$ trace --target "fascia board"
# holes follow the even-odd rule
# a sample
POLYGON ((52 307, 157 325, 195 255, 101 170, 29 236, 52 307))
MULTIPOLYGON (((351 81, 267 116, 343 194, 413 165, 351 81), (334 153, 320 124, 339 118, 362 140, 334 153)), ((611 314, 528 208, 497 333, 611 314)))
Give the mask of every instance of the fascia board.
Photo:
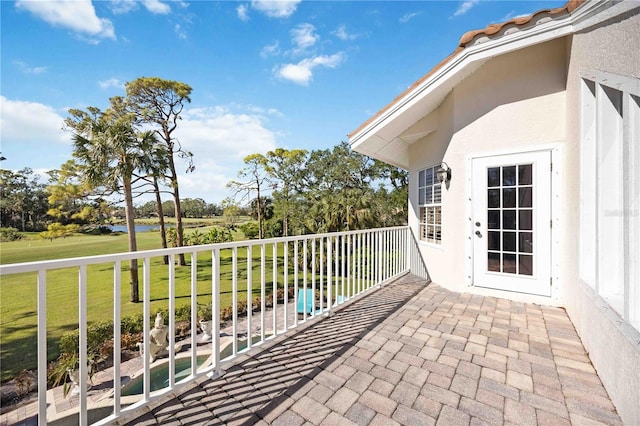
POLYGON ((636 0, 627 0, 614 3, 616 2, 607 2, 603 3, 595 2, 598 7, 595 6, 582 10, 583 8, 578 9, 573 19, 574 25, 574 32, 582 31, 625 13, 640 8, 640 2, 636 0))

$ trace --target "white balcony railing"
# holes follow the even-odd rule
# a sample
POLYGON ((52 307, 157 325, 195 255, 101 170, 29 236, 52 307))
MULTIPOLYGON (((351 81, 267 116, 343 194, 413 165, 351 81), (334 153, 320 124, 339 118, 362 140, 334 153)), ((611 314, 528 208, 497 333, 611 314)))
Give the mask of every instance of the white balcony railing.
POLYGON ((47 406, 54 404, 52 393, 47 391, 47 292, 56 291, 47 284, 47 275, 53 271, 71 268, 77 280, 80 383, 76 413, 80 425, 91 423, 104 424, 133 415, 140 407, 203 375, 215 376, 223 374, 223 365, 245 351, 320 315, 330 315, 335 307, 409 271, 428 279, 427 272, 409 227, 389 228, 226 243, 7 265, 0 266, 0 277, 24 273, 22 281, 37 280, 37 318, 38 424, 47 424, 47 406), (142 293, 141 304, 144 320, 143 354, 149 354, 152 307, 152 285, 155 292, 160 283, 150 275, 161 267, 167 273, 166 286, 168 319, 168 355, 164 361, 168 363, 168 386, 158 391, 151 391, 150 374, 152 363, 149 357, 144 355, 140 375, 143 379, 142 394, 132 402, 121 395, 121 321, 121 276, 129 277, 123 269, 131 259, 139 259, 142 293), (102 270, 106 265, 112 272, 113 280, 98 285, 113 287, 113 388, 107 397, 101 398, 102 414, 91 414, 93 409, 88 398, 87 309, 88 285, 91 279, 89 272, 99 266, 102 270), (176 347, 176 270, 175 259, 183 253, 190 265, 190 335, 181 345, 189 348, 179 353, 176 347), (199 297, 198 283, 202 289, 203 274, 210 285, 213 339, 210 344, 203 345, 198 335, 197 310, 199 297), (207 361, 200 368, 193 368, 187 378, 177 379, 175 373, 176 358, 188 357, 192 366, 198 365, 198 356, 209 355, 207 361), (223 323, 220 312, 223 287, 226 292, 231 291, 231 320, 223 323), (230 330, 229 355, 221 359, 224 343, 220 341, 223 324, 230 330), (315 300, 313 309, 298 314, 298 304, 309 305, 308 294, 315 300), (239 305, 246 303, 246 317, 240 317, 239 305), (259 306, 254 306, 254 292, 259 289, 259 306), (160 263, 164 255, 169 257, 168 266, 160 263), (241 338, 246 332, 245 347, 241 345, 241 338), (221 261, 232 264, 221 267, 221 261))

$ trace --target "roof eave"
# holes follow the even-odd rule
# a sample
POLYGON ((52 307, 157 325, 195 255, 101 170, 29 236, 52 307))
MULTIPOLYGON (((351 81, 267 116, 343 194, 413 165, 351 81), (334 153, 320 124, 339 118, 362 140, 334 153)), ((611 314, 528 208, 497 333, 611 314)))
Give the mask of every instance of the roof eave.
MULTIPOLYGON (((469 71, 493 57, 572 34, 574 30, 573 25, 576 19, 587 16, 603 2, 586 2, 583 7, 567 9, 567 13, 563 16, 516 32, 482 42, 457 48, 453 53, 389 104, 348 136, 352 149, 389 163, 399 163, 389 155, 379 156, 377 151, 367 146, 374 136, 378 135, 386 128, 394 124, 400 128, 408 128, 412 123, 402 126, 399 121, 413 108, 429 105, 429 109, 419 110, 420 116, 425 116, 433 111, 453 88, 462 80, 469 71), (439 97, 428 103, 423 101, 437 92, 439 97)), ((388 146, 400 134, 401 130, 392 138, 384 138, 388 146)), ((408 168, 407 161, 401 162, 400 167, 408 168)))

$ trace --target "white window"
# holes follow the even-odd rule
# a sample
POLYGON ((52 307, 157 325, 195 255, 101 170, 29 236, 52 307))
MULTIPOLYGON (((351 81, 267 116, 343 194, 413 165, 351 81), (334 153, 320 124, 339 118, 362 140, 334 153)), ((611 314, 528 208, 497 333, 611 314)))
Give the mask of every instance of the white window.
POLYGON ((640 332, 640 79, 597 71, 583 73, 581 85, 581 160, 580 277, 587 283, 631 326, 640 332))
POLYGON ((418 200, 420 212, 420 240, 437 244, 441 244, 442 234, 441 207, 442 184, 438 180, 436 175, 439 165, 427 168, 419 171, 418 176, 418 200))

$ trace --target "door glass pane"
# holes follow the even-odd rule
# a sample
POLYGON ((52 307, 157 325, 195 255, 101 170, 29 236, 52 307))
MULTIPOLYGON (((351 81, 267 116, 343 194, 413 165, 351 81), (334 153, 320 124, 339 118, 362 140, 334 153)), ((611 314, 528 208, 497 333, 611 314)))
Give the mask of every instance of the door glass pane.
POLYGON ((516 250, 516 233, 514 232, 503 232, 503 251, 515 252, 516 250))
POLYGON ((429 186, 425 188, 425 203, 428 204, 432 204, 432 186, 429 186))
POLYGON ((522 275, 533 275, 533 256, 529 255, 519 255, 519 274, 522 275))
POLYGON ((487 200, 489 209, 490 208, 499 208, 500 206, 500 189, 489 189, 488 192, 488 198, 487 200))
POLYGON ((521 185, 531 185, 532 183, 532 167, 531 163, 526 165, 519 165, 518 168, 518 184, 521 185))
POLYGON ((504 210, 503 213, 503 229, 516 229, 516 210, 504 210))
POLYGON ((488 187, 499 187, 500 185, 500 167, 496 167, 492 168, 488 168, 488 187))
POLYGON ((488 213, 488 229, 499 229, 500 227, 500 211, 498 210, 489 210, 488 213))
POLYGON ((519 253, 533 253, 533 232, 519 232, 519 253))
POLYGON ((517 227, 521 230, 532 230, 532 211, 530 210, 520 210, 519 213, 519 227, 517 227))
POLYGON ((503 207, 507 208, 512 207, 516 207, 516 189, 514 188, 507 188, 503 189, 503 207))
POLYGON ((530 187, 520 187, 519 190, 518 207, 532 207, 532 188, 530 187))
POLYGON ((516 255, 514 254, 503 254, 503 272, 506 273, 516 273, 516 255))
POLYGON ((493 272, 500 272, 500 253, 488 252, 488 271, 493 272))
POLYGON ((502 182, 503 186, 512 186, 516 185, 516 166, 512 166, 508 167, 503 167, 502 174, 503 172, 503 177, 502 182))
POLYGON ((500 232, 493 231, 489 231, 491 232, 488 232, 488 240, 487 244, 489 250, 494 250, 499 251, 500 249, 500 232))

